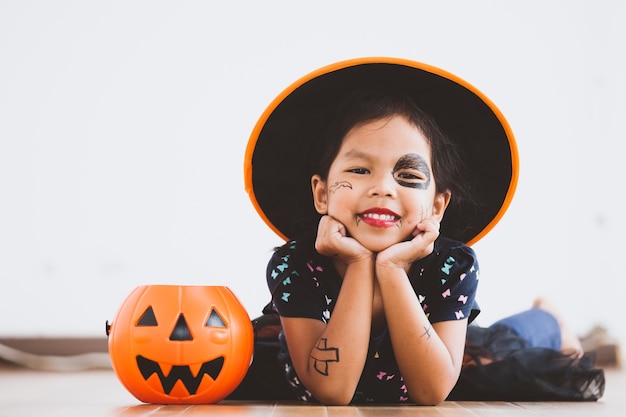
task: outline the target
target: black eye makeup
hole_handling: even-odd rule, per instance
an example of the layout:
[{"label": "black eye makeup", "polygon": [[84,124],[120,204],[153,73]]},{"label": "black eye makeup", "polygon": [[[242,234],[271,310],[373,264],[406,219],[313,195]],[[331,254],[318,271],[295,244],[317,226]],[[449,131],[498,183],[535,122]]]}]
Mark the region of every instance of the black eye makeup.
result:
[{"label": "black eye makeup", "polygon": [[402,156],[397,162],[393,170],[393,175],[396,182],[402,186],[423,190],[428,189],[431,179],[429,165],[423,157],[413,153]]}]

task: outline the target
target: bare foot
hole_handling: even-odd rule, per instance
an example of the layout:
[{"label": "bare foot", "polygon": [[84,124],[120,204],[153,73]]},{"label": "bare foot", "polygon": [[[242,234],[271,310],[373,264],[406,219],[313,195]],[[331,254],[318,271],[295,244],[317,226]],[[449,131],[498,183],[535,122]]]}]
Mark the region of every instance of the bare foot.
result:
[{"label": "bare foot", "polygon": [[537,297],[533,303],[533,307],[541,309],[549,313],[557,320],[561,333],[561,351],[565,354],[573,354],[579,358],[583,356],[584,352],[579,339],[569,328],[565,323],[564,319],[556,309],[549,301],[542,297]]}]

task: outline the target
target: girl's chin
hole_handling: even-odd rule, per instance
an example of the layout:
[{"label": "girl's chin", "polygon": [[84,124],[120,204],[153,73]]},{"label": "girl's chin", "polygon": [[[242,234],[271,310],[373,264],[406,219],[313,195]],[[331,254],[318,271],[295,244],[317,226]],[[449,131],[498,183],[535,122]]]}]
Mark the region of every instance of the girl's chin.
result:
[{"label": "girl's chin", "polygon": [[406,230],[402,231],[396,228],[390,228],[374,230],[363,229],[358,227],[356,227],[355,233],[348,229],[348,236],[349,236],[355,239],[365,248],[375,253],[381,252],[386,249],[400,242],[411,240],[413,237],[410,232],[405,236]]},{"label": "girl's chin", "polygon": [[357,239],[365,248],[375,253],[379,253],[392,246],[396,244],[401,242],[402,240],[393,239],[393,240],[389,239],[373,238],[365,238],[361,240]]}]

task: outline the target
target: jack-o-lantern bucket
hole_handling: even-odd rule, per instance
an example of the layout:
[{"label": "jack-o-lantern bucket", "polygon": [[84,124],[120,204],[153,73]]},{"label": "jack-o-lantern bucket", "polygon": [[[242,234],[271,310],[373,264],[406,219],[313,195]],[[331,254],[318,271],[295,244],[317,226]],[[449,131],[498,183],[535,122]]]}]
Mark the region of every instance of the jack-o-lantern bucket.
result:
[{"label": "jack-o-lantern bucket", "polygon": [[124,301],[111,325],[107,324],[109,354],[116,375],[128,391],[142,402],[167,404],[176,403],[215,403],[229,395],[244,378],[252,360],[254,340],[252,325],[247,312],[231,290],[224,286],[197,286],[150,285],[137,287]]}]

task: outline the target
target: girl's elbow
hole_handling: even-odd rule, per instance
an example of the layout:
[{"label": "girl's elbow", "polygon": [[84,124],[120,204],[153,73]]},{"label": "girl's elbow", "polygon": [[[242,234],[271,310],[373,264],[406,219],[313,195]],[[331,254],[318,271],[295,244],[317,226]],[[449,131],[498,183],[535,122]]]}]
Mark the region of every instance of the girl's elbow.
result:
[{"label": "girl's elbow", "polygon": [[447,387],[431,387],[431,389],[425,390],[418,390],[414,392],[409,391],[408,395],[412,402],[418,405],[431,406],[435,406],[440,404],[444,402],[450,394],[451,390]]},{"label": "girl's elbow", "polygon": [[319,392],[313,395],[321,404],[329,406],[342,406],[349,405],[353,398],[354,393],[350,392],[346,390],[329,390],[325,392]]},{"label": "girl's elbow", "polygon": [[312,384],[307,387],[309,391],[317,401],[324,405],[333,406],[341,406],[350,404],[353,398],[356,387],[352,388],[350,384],[345,381],[339,380],[335,381],[326,381],[320,385]]},{"label": "girl's elbow", "polygon": [[436,394],[432,394],[422,394],[414,396],[410,395],[409,397],[413,403],[417,405],[428,406],[435,406],[440,404],[444,402],[449,394],[441,395]]},{"label": "girl's elbow", "polygon": [[352,398],[348,399],[344,397],[337,397],[334,396],[330,397],[325,400],[320,400],[320,403],[326,406],[346,406],[350,404]]}]

